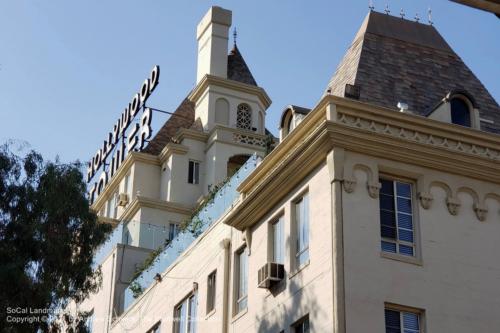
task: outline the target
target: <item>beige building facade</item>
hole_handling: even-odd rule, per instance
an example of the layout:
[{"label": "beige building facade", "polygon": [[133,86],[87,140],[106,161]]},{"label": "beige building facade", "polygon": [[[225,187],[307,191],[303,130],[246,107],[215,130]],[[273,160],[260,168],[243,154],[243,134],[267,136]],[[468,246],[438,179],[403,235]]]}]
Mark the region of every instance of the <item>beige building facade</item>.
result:
[{"label": "beige building facade", "polygon": [[[213,6],[197,27],[198,59],[197,85],[144,151],[130,154],[93,206],[104,222],[117,224],[114,233],[95,258],[103,273],[102,289],[77,307],[91,313],[89,324],[94,332],[394,332],[495,332],[500,325],[500,264],[498,260],[500,237],[500,106],[433,27],[370,11],[318,104],[311,109],[290,105],[282,113],[279,144],[266,130],[265,115],[271,101],[264,89],[258,86],[235,45],[228,55],[228,35],[232,12]],[[152,252],[167,240],[169,244],[138,278],[135,273]],[[182,230],[186,221],[205,223],[200,232],[193,234]],[[415,54],[425,55],[421,61],[415,61]]]}]

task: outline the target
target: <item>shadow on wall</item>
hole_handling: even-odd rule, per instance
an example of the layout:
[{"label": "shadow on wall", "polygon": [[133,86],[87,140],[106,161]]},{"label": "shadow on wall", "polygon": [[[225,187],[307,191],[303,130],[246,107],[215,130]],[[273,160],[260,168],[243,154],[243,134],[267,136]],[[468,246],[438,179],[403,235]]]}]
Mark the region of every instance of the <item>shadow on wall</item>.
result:
[{"label": "shadow on wall", "polygon": [[[317,284],[308,284],[309,281],[304,281],[303,274],[299,273],[290,278],[290,272],[287,271],[283,280],[269,290],[270,294],[263,297],[264,301],[260,312],[255,318],[256,327],[258,333],[279,332],[293,332],[293,330],[289,330],[289,326],[298,321],[307,315],[309,316],[310,330],[314,329],[315,323],[324,323],[332,318],[326,312],[319,304],[316,296],[322,292],[316,288]],[[287,237],[286,244],[286,248],[290,250],[290,237]],[[315,279],[322,279],[318,275]],[[263,294],[268,292],[263,290]],[[306,266],[305,270],[309,269]]]}]

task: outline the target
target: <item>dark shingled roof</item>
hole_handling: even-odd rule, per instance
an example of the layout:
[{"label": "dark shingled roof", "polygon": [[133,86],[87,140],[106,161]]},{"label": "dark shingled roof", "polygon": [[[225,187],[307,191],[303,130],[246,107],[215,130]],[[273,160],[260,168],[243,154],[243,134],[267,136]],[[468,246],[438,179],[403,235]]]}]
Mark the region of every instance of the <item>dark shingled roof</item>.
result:
[{"label": "dark shingled roof", "polygon": [[251,85],[258,86],[255,80],[246,63],[236,45],[235,44],[233,48],[230,52],[228,56],[227,77],[228,79],[244,83]]},{"label": "dark shingled roof", "polygon": [[400,101],[409,104],[409,110],[420,115],[427,115],[450,91],[463,90],[473,96],[479,109],[481,118],[492,120],[495,124],[481,123],[481,128],[490,132],[500,133],[500,108],[498,104],[479,80],[452,49],[433,26],[415,22],[371,11],[365,19],[355,38],[330,81],[327,89],[332,94],[344,97],[345,84],[357,85],[360,89],[360,101],[395,109]]},{"label": "dark shingled roof", "polygon": [[151,154],[158,155],[162,150],[171,140],[174,135],[182,128],[190,128],[199,129],[198,124],[194,121],[195,109],[195,104],[188,99],[186,97],[161,128],[156,134],[143,151],[143,152]]}]

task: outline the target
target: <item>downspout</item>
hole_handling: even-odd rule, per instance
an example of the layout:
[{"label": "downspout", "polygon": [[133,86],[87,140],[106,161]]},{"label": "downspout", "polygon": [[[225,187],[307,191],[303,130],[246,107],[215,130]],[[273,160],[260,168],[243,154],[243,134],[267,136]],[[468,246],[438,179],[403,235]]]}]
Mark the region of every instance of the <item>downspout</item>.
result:
[{"label": "downspout", "polygon": [[221,241],[220,245],[224,249],[223,284],[223,297],[222,320],[222,333],[228,333],[229,308],[229,292],[230,270],[230,248],[231,242],[229,238],[226,238]]},{"label": "downspout", "polygon": [[334,148],[327,154],[327,165],[329,170],[331,189],[331,210],[332,214],[331,219],[332,254],[333,296],[333,331],[336,333],[346,333],[345,304],[344,264],[343,223],[343,214],[342,189],[344,162],[344,150],[340,148]]}]

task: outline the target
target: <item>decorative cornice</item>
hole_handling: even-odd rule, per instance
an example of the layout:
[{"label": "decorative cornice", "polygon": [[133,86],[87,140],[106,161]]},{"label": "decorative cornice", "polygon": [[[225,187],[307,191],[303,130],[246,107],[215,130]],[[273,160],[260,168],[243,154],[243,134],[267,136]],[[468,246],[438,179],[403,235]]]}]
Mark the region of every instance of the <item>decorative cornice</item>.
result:
[{"label": "decorative cornice", "polygon": [[267,109],[271,104],[271,100],[263,88],[247,84],[232,80],[230,80],[207,74],[201,80],[194,89],[188,97],[192,102],[197,103],[199,99],[210,85],[213,85],[247,93],[252,94],[257,96],[265,109]]},{"label": "decorative cornice", "polygon": [[164,163],[172,154],[177,154],[182,155],[186,154],[189,150],[189,147],[171,142],[164,147],[158,156],[160,163]]},{"label": "decorative cornice", "polygon": [[182,141],[186,138],[187,138],[203,142],[205,142],[208,140],[209,134],[206,133],[201,131],[188,128],[181,128],[178,132],[174,137],[173,140],[176,142],[182,143]]},{"label": "decorative cornice", "polygon": [[131,220],[136,213],[142,208],[151,208],[189,216],[192,214],[192,208],[186,206],[181,204],[140,196],[136,196],[134,200],[130,203],[122,214],[120,218],[121,220],[126,221]]},{"label": "decorative cornice", "polygon": [[[267,210],[271,208],[318,165],[325,162],[327,152],[335,147],[367,155],[419,166],[494,183],[500,185],[500,141],[498,135],[483,132],[388,109],[375,106],[335,96],[327,95],[320,102],[304,119],[262,162],[238,187],[243,199],[228,215],[225,223],[241,230],[256,223]],[[451,213],[457,213],[460,204],[451,199],[448,205]],[[354,190],[355,180],[347,179],[344,183],[344,190]],[[369,189],[371,197],[377,197],[377,186],[373,183]]]},{"label": "decorative cornice", "polygon": [[99,211],[112,194],[120,184],[121,179],[123,179],[133,164],[137,162],[141,162],[147,164],[156,165],[160,165],[160,161],[158,157],[159,156],[138,152],[130,152],[127,156],[111,179],[106,186],[101,194],[99,195],[91,206],[91,209],[95,211]]}]

